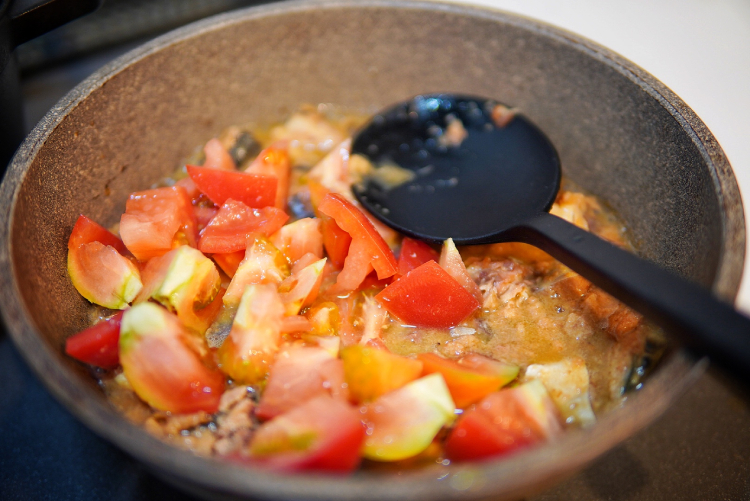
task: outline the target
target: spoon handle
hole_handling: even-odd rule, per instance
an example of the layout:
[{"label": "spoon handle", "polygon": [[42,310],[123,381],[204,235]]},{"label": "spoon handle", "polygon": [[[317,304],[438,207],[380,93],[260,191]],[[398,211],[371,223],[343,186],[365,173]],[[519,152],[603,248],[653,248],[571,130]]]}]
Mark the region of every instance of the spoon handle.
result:
[{"label": "spoon handle", "polygon": [[697,354],[705,354],[728,371],[746,381],[750,381],[750,319],[734,310],[730,305],[715,298],[708,290],[658,266],[634,255],[554,215],[544,213],[513,229],[510,235],[513,239],[531,244],[545,251],[604,290],[625,303],[679,339],[689,349]]}]

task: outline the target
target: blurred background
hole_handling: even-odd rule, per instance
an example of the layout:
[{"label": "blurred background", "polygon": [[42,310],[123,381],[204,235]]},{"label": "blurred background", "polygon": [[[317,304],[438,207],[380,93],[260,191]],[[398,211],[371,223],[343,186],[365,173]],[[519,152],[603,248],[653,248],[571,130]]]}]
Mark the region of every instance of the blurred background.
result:
[{"label": "blurred background", "polygon": [[[678,94],[704,121],[717,138],[732,164],[746,202],[746,220],[750,222],[750,119],[750,0],[565,0],[479,0],[461,1],[511,11],[547,22],[580,34],[617,52],[647,70]],[[534,499],[608,500],[705,499],[750,500],[750,399],[747,391],[711,371],[656,424],[614,450],[579,475]],[[0,334],[0,455],[0,500],[51,499],[192,500],[153,476],[141,466],[88,431],[58,405],[36,381],[4,334]],[[268,2],[244,0],[105,0],[97,11],[17,47],[16,56],[20,72],[26,133],[68,91],[102,65],[146,41],[176,27],[224,11]],[[750,313],[750,282],[747,269],[736,305]]]}]

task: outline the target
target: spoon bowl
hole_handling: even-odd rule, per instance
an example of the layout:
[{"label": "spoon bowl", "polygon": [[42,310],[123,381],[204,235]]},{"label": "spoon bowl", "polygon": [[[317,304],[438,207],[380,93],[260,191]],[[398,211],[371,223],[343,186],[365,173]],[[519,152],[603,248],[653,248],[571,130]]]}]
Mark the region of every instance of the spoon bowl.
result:
[{"label": "spoon bowl", "polygon": [[498,102],[477,97],[433,94],[420,96],[394,106],[375,116],[357,136],[352,145],[352,153],[364,155],[376,166],[395,165],[412,173],[411,180],[395,186],[384,186],[379,177],[367,177],[353,188],[355,195],[374,215],[395,229],[409,236],[435,243],[451,238],[459,245],[490,243],[497,240],[497,235],[550,208],[556,197],[560,184],[560,161],[555,149],[543,132],[524,116]]}]

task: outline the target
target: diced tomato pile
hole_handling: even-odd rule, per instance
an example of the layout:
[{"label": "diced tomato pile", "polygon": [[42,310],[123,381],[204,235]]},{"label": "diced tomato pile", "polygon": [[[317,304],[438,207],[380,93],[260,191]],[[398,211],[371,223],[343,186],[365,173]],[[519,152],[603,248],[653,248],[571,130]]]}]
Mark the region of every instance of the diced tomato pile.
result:
[{"label": "diced tomato pile", "polygon": [[390,351],[380,335],[390,323],[445,330],[459,327],[477,312],[482,297],[451,240],[438,252],[429,245],[406,238],[391,248],[368,216],[348,196],[316,186],[313,200],[316,217],[291,218],[285,207],[290,188],[290,159],[283,143],[268,147],[242,172],[216,139],[207,144],[204,166],[187,166],[188,177],[175,185],[132,193],[119,220],[119,237],[83,215],[76,222],[68,243],[68,269],[73,284],[85,299],[102,307],[104,320],[66,339],[65,352],[84,363],[115,372],[140,399],[157,411],[179,414],[219,412],[223,394],[236,386],[252,386],[258,396],[251,414],[257,425],[246,448],[229,455],[230,459],[279,470],[353,471],[362,461],[401,461],[440,448],[439,456],[457,461],[497,456],[557,436],[562,426],[543,385],[529,383],[503,388],[517,378],[519,368],[474,353],[450,360],[432,352],[407,357]]}]

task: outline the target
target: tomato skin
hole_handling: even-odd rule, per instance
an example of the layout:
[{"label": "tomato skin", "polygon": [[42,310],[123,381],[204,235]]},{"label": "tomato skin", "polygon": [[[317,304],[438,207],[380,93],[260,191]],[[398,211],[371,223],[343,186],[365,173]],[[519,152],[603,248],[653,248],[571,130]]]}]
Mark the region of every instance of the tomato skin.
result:
[{"label": "tomato skin", "polygon": [[120,221],[120,235],[127,248],[138,260],[143,261],[160,256],[176,247],[186,244],[196,248],[197,236],[197,224],[191,201],[185,189],[178,186],[174,186],[132,193],[126,203],[126,210]]},{"label": "tomato skin", "polygon": [[434,261],[428,261],[391,284],[375,297],[391,313],[407,324],[426,327],[449,328],[457,325],[480,306],[479,302],[453,278]]},{"label": "tomato skin", "polygon": [[286,472],[301,471],[317,471],[347,473],[355,469],[361,460],[360,451],[365,435],[365,429],[360,419],[359,410],[342,401],[327,395],[320,395],[265,423],[256,431],[250,444],[251,462],[255,465]]},{"label": "tomato skin", "polygon": [[224,203],[215,217],[211,220],[202,233],[198,247],[203,253],[219,253],[224,254],[236,252],[246,249],[248,238],[256,234],[267,236],[277,232],[282,227],[289,217],[286,213],[274,207],[266,207],[259,209],[249,207],[240,201],[229,199]]},{"label": "tomato skin", "polygon": [[370,271],[374,269],[381,280],[394,275],[398,270],[397,262],[391,250],[366,216],[361,211],[339,194],[330,193],[323,198],[318,208],[320,212],[334,219],[339,228],[347,232],[352,238],[344,266],[337,279],[336,288],[344,292],[356,290]]},{"label": "tomato skin", "polygon": [[218,205],[222,205],[229,199],[237,200],[252,208],[262,208],[274,205],[276,195],[277,179],[271,176],[245,173],[241,172],[188,165],[187,170],[190,177],[199,189],[213,202]]},{"label": "tomato skin", "polygon": [[398,273],[403,276],[410,271],[431,260],[437,262],[439,261],[440,255],[426,243],[406,237],[404,237],[401,246],[398,262]]},{"label": "tomato skin", "polygon": [[128,251],[121,239],[84,215],[80,215],[74,226],[68,242],[68,250],[77,249],[80,245],[97,241],[106,246],[108,245],[114,247],[121,255],[127,255]]},{"label": "tomato skin", "polygon": [[82,362],[105,369],[113,369],[119,365],[119,347],[120,323],[124,312],[120,312],[110,318],[102,321],[67,338],[65,344],[65,353]]}]

